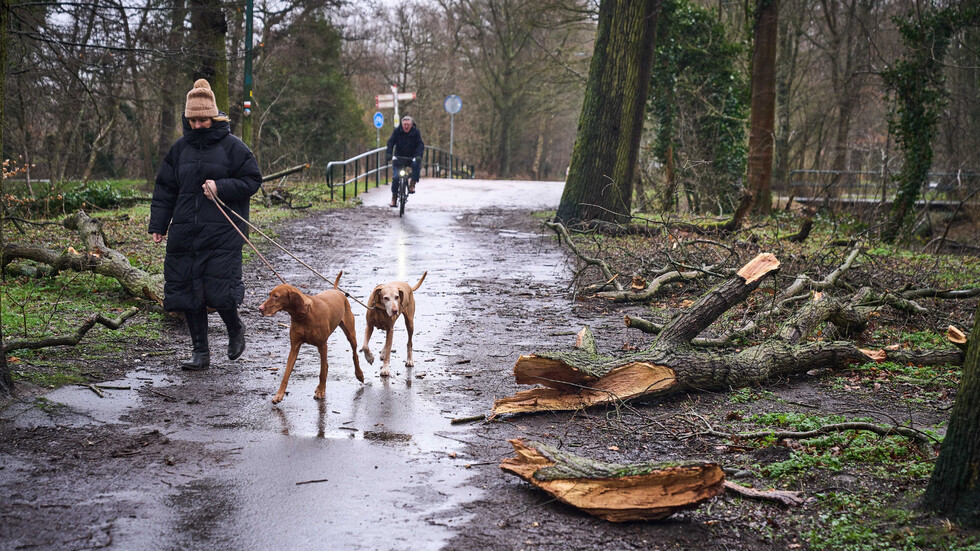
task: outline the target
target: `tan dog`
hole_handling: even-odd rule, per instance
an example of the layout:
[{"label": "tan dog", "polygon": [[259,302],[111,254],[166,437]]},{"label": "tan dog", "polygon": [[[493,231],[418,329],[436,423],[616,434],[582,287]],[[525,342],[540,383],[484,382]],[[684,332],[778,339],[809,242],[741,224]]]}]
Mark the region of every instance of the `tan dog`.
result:
[{"label": "tan dog", "polygon": [[380,375],[388,378],[390,374],[389,368],[394,326],[399,315],[403,315],[408,335],[406,366],[410,367],[414,365],[413,356],[413,341],[415,302],[413,292],[420,287],[428,272],[424,272],[417,284],[413,288],[407,282],[397,281],[376,286],[370,295],[366,317],[367,324],[361,350],[369,364],[373,364],[374,356],[369,348],[369,340],[375,328],[386,332],[386,341],[381,356],[383,363]]},{"label": "tan dog", "polygon": [[339,325],[351,345],[356,378],[360,381],[364,381],[357,354],[355,330],[355,319],[346,296],[337,288],[342,271],[337,277],[333,289],[321,292],[315,296],[305,295],[295,287],[287,284],[278,285],[270,293],[269,299],[258,307],[263,316],[271,316],[280,311],[286,311],[291,317],[290,334],[290,350],[281,384],[272,401],[278,403],[283,400],[289,379],[302,344],[308,344],[317,348],[320,358],[319,382],[314,394],[314,399],[323,399],[325,394],[325,384],[328,372],[327,343],[328,338]]}]

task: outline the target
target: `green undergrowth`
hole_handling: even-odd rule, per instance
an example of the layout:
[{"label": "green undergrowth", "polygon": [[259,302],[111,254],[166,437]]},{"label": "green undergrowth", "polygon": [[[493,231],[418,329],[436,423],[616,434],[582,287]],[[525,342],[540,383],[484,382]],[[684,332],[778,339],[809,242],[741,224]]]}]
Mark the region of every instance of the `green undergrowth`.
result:
[{"label": "green undergrowth", "polygon": [[[908,439],[898,436],[880,436],[868,431],[850,430],[807,438],[778,440],[771,436],[751,441],[739,440],[732,444],[747,446],[755,451],[742,457],[745,461],[740,467],[761,476],[760,487],[798,489],[811,501],[797,514],[791,513],[786,520],[812,549],[868,551],[935,549],[980,550],[980,538],[975,532],[965,531],[919,510],[918,503],[934,466],[935,450],[929,446],[918,447]],[[866,416],[766,410],[781,405],[779,400],[761,394],[741,404],[758,413],[737,412],[727,417],[734,422],[725,429],[731,432],[782,431],[811,432],[825,425],[849,422],[883,423]],[[775,456],[786,458],[753,463],[752,457],[768,449],[784,451]],[[935,438],[940,439],[938,427],[923,431]],[[761,457],[774,457],[764,452]]]},{"label": "green undergrowth", "polygon": [[853,493],[837,491],[816,494],[818,514],[802,518],[803,534],[811,549],[853,551],[904,550],[912,551],[924,549],[974,551],[980,550],[980,537],[958,529],[954,526],[930,517],[916,510],[916,504],[921,496],[921,491],[909,491],[900,496],[887,496],[870,490]]},{"label": "green undergrowth", "polygon": [[[794,441],[788,444],[792,450],[788,459],[763,466],[760,470],[761,474],[777,482],[791,482],[801,475],[811,475],[816,468],[829,473],[863,471],[880,478],[914,479],[928,477],[932,469],[932,453],[928,450],[921,450],[906,438],[899,436],[880,436],[869,431],[857,430],[847,430]],[[799,432],[813,431],[823,426],[848,422],[865,422],[878,424],[873,419],[864,417],[847,417],[840,415],[820,415],[789,412],[770,412],[748,416],[746,421],[757,426],[754,430],[766,428]],[[770,437],[761,441],[762,446],[777,445],[776,439]]]}]

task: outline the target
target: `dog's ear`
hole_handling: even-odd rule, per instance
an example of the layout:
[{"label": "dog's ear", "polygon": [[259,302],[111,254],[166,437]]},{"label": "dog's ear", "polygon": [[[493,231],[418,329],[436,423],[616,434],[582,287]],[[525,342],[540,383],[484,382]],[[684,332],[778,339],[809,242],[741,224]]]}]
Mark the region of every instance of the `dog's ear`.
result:
[{"label": "dog's ear", "polygon": [[404,305],[405,298],[405,294],[403,290],[399,289],[398,293],[399,295],[399,305]]},{"label": "dog's ear", "polygon": [[380,286],[375,287],[370,296],[368,302],[368,307],[373,308],[377,302],[381,300],[381,290]]},{"label": "dog's ear", "polygon": [[286,302],[289,306],[289,311],[298,314],[306,312],[306,307],[304,299],[305,298],[297,289],[288,289],[288,295],[286,298]]}]

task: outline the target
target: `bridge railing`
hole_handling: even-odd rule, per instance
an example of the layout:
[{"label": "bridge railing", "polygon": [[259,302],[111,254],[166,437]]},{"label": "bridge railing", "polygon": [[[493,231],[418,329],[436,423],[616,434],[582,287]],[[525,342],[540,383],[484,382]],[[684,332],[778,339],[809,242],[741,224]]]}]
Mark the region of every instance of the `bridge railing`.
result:
[{"label": "bridge railing", "polygon": [[[392,167],[385,159],[386,147],[381,147],[360,154],[344,161],[330,161],[326,167],[326,181],[333,200],[336,187],[340,187],[343,201],[347,199],[347,186],[353,183],[353,194],[356,198],[363,184],[363,192],[367,192],[373,180],[374,188],[390,181]],[[466,165],[459,157],[437,147],[425,146],[421,164],[421,174],[428,177],[457,178],[474,178],[474,169],[472,165]]]}]

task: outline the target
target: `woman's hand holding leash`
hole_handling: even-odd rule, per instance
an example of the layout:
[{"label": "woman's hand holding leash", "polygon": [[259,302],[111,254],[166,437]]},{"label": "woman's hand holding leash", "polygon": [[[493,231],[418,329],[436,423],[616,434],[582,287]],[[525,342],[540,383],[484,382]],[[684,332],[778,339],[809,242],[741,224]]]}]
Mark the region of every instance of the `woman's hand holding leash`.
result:
[{"label": "woman's hand holding leash", "polygon": [[217,197],[216,182],[210,179],[205,181],[202,187],[205,196],[209,199],[213,200]]}]

